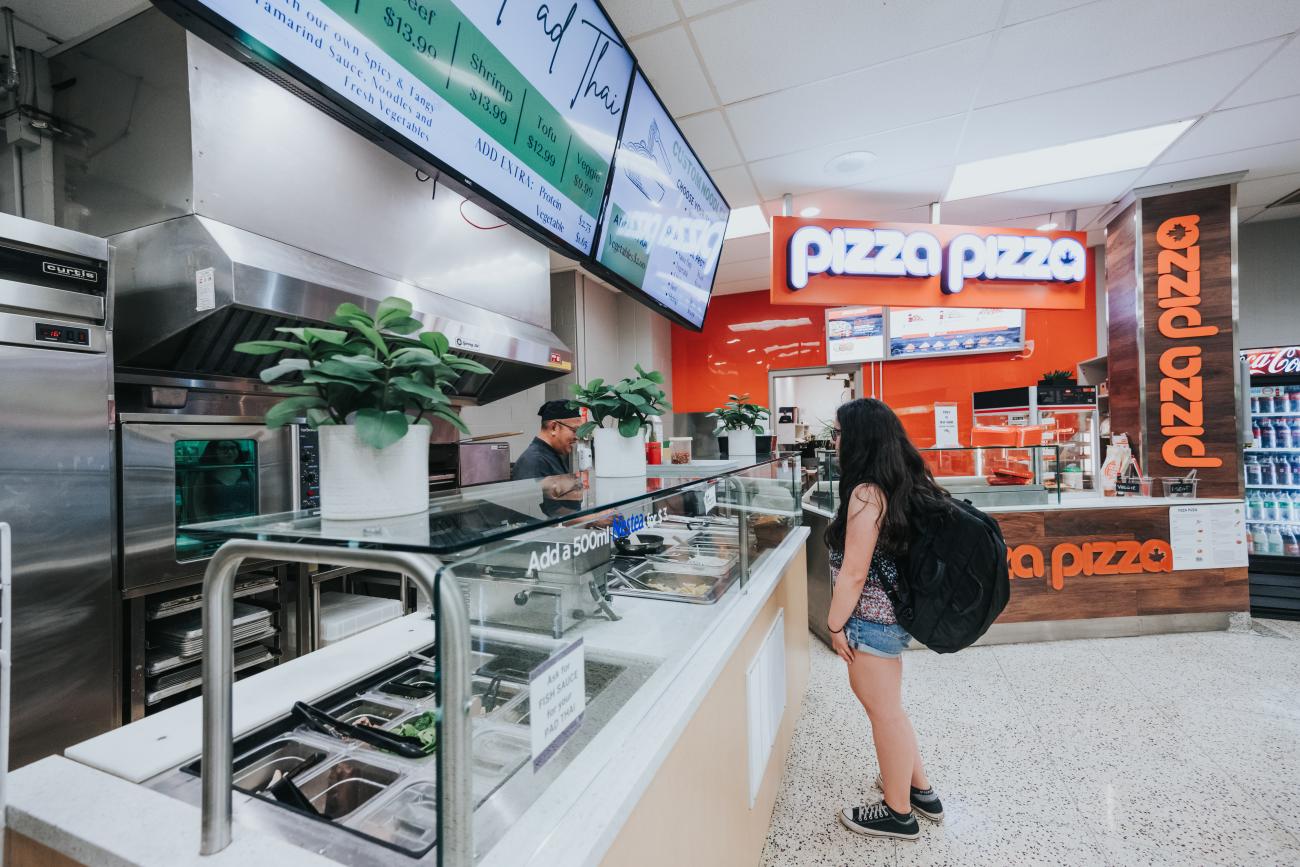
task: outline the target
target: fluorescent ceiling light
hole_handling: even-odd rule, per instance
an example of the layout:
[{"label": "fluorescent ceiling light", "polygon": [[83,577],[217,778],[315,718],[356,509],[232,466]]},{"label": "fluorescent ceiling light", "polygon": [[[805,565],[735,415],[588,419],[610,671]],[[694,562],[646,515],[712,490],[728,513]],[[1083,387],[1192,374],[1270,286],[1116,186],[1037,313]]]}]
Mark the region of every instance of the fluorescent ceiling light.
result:
[{"label": "fluorescent ceiling light", "polygon": [[1188,120],[1179,122],[1030,151],[961,164],[956,168],[945,199],[949,201],[1029,188],[1146,167],[1195,121]]},{"label": "fluorescent ceiling light", "polygon": [[731,210],[729,220],[724,239],[751,236],[768,232],[769,228],[767,219],[760,206],[754,205]]},{"label": "fluorescent ceiling light", "polygon": [[1049,222],[1035,228],[1038,231],[1051,231],[1057,229],[1058,225],[1056,222]]},{"label": "fluorescent ceiling light", "polygon": [[818,216],[821,212],[820,208],[813,206],[803,208],[800,212],[800,217],[810,218]]}]

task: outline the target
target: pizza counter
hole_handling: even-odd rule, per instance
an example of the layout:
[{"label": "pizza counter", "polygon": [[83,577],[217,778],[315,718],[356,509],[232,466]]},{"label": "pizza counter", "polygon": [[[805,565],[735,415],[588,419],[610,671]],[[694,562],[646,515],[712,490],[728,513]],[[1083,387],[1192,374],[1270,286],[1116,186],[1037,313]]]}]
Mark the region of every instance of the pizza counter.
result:
[{"label": "pizza counter", "polygon": [[[238,682],[231,691],[230,743],[212,739],[222,678],[200,698],[93,739],[10,775],[7,815],[11,839],[21,852],[62,863],[175,865],[188,863],[549,865],[670,863],[753,864],[759,856],[807,678],[805,529],[798,525],[796,477],[788,461],[776,461],[717,476],[636,480],[640,490],[593,481],[565,521],[544,517],[540,482],[508,483],[442,497],[419,522],[378,522],[365,537],[345,541],[304,512],[258,519],[258,529],[222,549],[256,551],[263,545],[298,545],[307,553],[340,541],[332,556],[408,562],[417,585],[430,576],[439,604]],[[516,527],[430,556],[430,530],[493,509],[492,524],[508,517]],[[213,778],[233,783],[232,822],[225,846],[211,809],[231,787],[206,792]],[[553,618],[542,628],[529,619],[544,604]],[[663,544],[639,566],[636,546]],[[566,582],[579,584],[588,601],[566,594]],[[518,557],[538,568],[509,571]],[[719,747],[718,730],[739,733]],[[463,630],[465,646],[449,650]],[[313,723],[317,710],[333,718]]]}]

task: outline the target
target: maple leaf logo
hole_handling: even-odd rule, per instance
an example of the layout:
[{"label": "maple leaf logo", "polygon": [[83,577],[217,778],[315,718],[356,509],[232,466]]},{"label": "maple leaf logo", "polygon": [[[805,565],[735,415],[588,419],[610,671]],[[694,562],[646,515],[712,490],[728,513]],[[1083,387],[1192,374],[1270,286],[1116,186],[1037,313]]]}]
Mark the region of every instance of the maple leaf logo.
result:
[{"label": "maple leaf logo", "polygon": [[1188,231],[1186,227],[1180,223],[1176,223],[1171,227],[1167,233],[1170,239],[1176,242],[1182,241],[1188,233]]},{"label": "maple leaf logo", "polygon": [[1075,255],[1069,250],[1065,250],[1060,258],[1060,262],[1065,265],[1073,264],[1076,260]]}]

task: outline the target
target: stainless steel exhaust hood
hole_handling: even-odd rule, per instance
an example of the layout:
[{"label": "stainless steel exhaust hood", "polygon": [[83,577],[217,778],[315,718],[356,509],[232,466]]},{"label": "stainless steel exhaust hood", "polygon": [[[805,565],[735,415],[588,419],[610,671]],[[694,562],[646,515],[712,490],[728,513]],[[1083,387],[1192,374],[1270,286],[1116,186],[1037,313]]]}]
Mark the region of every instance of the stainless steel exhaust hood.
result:
[{"label": "stainless steel exhaust hood", "polygon": [[119,366],[176,374],[254,377],[268,359],[234,352],[233,346],[241,341],[273,338],[275,327],[325,323],[340,303],[351,302],[373,312],[383,298],[394,295],[408,299],[425,327],[445,333],[456,353],[477,360],[492,371],[490,375],[464,374],[455,385],[457,403],[486,403],[561,376],[572,368],[572,355],[551,331],[206,218],[191,214],[119,234],[110,239],[115,249],[115,350]]}]

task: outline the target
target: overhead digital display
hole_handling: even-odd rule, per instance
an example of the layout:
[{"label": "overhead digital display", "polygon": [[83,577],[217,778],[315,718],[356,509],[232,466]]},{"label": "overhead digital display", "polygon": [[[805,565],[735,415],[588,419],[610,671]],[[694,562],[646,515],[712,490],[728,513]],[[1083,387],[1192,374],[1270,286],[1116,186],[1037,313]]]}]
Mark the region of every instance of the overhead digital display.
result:
[{"label": "overhead digital display", "polygon": [[886,308],[878,306],[828,308],[826,315],[827,364],[880,361],[885,358],[885,318]]},{"label": "overhead digital display", "polygon": [[710,298],[730,210],[728,204],[641,73],[637,71],[627,107],[595,259],[602,273],[621,287],[648,300],[674,320],[697,330],[702,326]]},{"label": "overhead digital display", "polygon": [[[549,241],[590,256],[632,75],[633,58],[595,0],[550,5],[500,0],[158,0],[165,10],[190,12],[229,38],[339,103],[349,105],[353,114],[387,128],[391,139],[420,161],[448,172],[467,193],[487,192],[491,204]],[[195,23],[178,15],[187,28]]]},{"label": "overhead digital display", "polygon": [[995,352],[1018,351],[1024,348],[1024,311],[1018,309],[958,308],[889,308],[889,359]]}]

